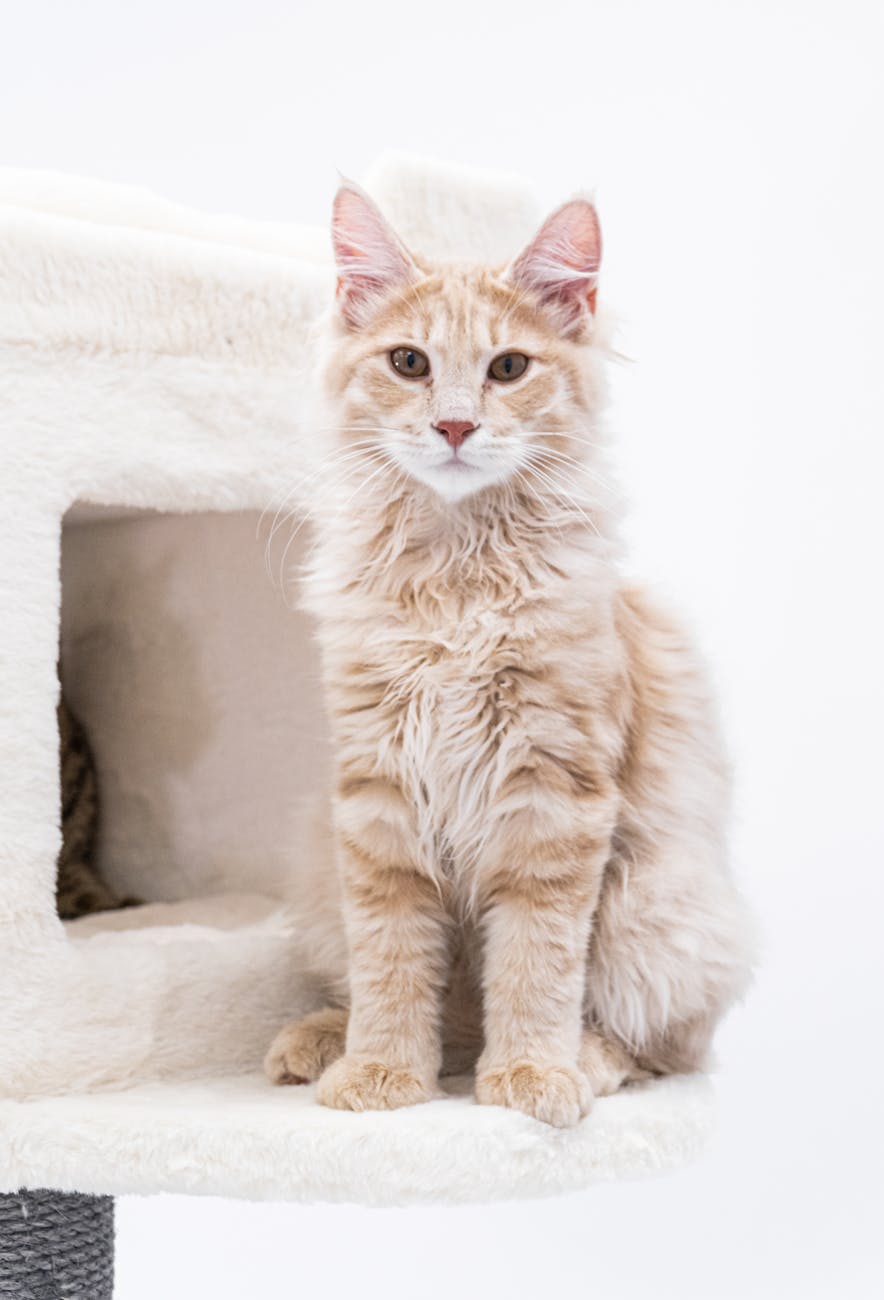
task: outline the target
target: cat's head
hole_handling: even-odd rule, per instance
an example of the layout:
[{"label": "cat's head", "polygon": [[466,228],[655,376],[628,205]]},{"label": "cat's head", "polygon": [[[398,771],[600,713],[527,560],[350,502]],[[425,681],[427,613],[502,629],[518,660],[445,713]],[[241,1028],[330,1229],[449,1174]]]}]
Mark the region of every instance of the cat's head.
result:
[{"label": "cat's head", "polygon": [[595,332],[596,291],[601,252],[600,225],[593,205],[583,198],[570,201],[554,212],[523,251],[507,265],[495,268],[466,264],[432,264],[409,252],[372,201],[360,188],[345,182],[335,197],[332,232],[338,273],[334,337],[325,379],[343,441],[372,451],[381,474],[384,463],[432,489],[442,500],[455,501],[508,480],[566,484],[571,466],[582,458],[588,425],[597,398],[595,370],[587,364]]}]

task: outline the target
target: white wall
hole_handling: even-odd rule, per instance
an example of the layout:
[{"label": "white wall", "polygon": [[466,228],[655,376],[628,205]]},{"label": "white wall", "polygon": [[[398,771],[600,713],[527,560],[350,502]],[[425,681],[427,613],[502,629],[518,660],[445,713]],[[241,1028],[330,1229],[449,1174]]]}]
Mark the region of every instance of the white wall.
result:
[{"label": "white wall", "polygon": [[739,773],[738,866],[767,929],[767,956],[752,998],[721,1035],[722,1138],[704,1165],[663,1182],[620,1186],[541,1205],[414,1212],[247,1206],[171,1200],[120,1205],[119,1297],[296,1295],[426,1297],[491,1293],[521,1298],[560,1290],[601,1297],[867,1297],[880,1273],[879,1110],[882,868],[880,531],[882,374],[881,7],[873,3],[763,0],[740,4],[606,0],[416,5],[271,3],[267,0],[135,4],[30,2],[6,13],[0,57],[1,161],[136,182],[196,206],[276,219],[324,220],[338,168],[356,175],[386,146],[528,173],[550,204],[582,185],[595,187],[606,233],[604,293],[623,315],[621,347],[635,361],[616,372],[614,420],[632,512],[633,565],[663,584],[693,619],[717,666]]}]

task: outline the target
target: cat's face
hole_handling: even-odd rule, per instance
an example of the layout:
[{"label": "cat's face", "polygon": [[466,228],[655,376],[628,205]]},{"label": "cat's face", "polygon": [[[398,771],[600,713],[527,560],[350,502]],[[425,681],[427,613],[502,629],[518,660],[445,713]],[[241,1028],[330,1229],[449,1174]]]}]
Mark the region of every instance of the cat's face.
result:
[{"label": "cat's face", "polygon": [[553,214],[529,246],[509,267],[433,266],[419,262],[402,245],[366,194],[347,184],[336,196],[333,232],[338,269],[338,329],[327,377],[346,443],[371,448],[381,474],[385,463],[432,488],[442,498],[453,502],[494,484],[564,467],[563,456],[573,454],[571,433],[583,423],[588,396],[583,360],[591,336],[600,250],[599,224],[591,204],[576,199]]}]

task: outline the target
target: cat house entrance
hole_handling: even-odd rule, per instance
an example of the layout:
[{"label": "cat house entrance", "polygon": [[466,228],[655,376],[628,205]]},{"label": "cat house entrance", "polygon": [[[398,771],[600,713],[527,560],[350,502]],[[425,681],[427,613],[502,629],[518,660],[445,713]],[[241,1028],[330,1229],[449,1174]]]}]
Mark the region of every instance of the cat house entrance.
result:
[{"label": "cat house entrance", "polygon": [[287,604],[264,566],[264,538],[255,513],[159,514],[76,506],[65,518],[62,537],[62,602],[60,668],[64,698],[82,725],[94,756],[100,804],[94,864],[114,893],[153,903],[242,892],[286,899],[297,893],[297,869],[325,782],[326,729],[319,700],[317,658],[307,621]]}]

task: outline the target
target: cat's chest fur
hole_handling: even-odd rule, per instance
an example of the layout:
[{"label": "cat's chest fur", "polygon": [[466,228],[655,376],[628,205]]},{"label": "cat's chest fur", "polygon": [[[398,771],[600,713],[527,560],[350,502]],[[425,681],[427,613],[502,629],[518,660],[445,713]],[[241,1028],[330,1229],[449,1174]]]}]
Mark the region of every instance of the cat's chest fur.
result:
[{"label": "cat's chest fur", "polygon": [[[600,688],[605,656],[593,653],[593,642],[605,640],[609,623],[604,614],[608,598],[604,583],[547,581],[542,594],[526,581],[520,589],[483,589],[477,577],[475,587],[452,587],[436,596],[424,589],[413,592],[350,589],[345,618],[326,618],[323,635],[327,680],[342,781],[377,781],[397,790],[419,842],[427,871],[467,872],[478,861],[488,828],[488,812],[513,771],[529,768],[537,752],[556,755],[566,764],[587,747],[593,690]],[[591,690],[581,678],[588,672],[596,679]]]},{"label": "cat's chest fur", "polygon": [[355,730],[345,721],[344,759],[355,749],[370,760],[372,769],[397,787],[409,808],[429,870],[453,870],[472,861],[481,842],[484,817],[501,780],[501,748],[512,747],[516,729],[526,735],[527,719],[521,716],[514,698],[514,675],[525,653],[515,630],[494,612],[475,610],[455,621],[407,628],[392,622],[386,627],[375,625],[370,652],[352,664],[358,692],[374,698],[374,706],[364,711]]}]

